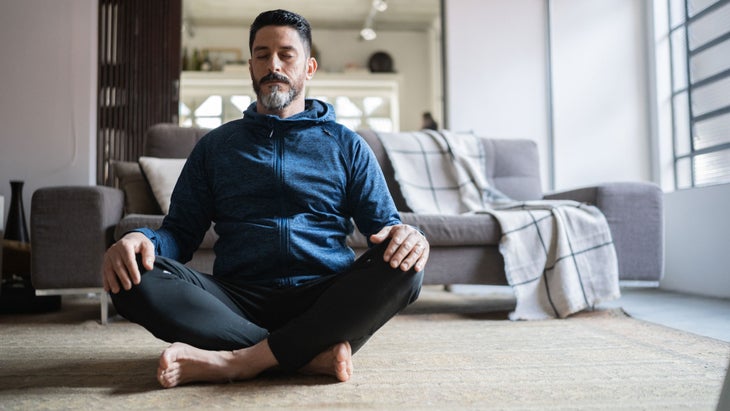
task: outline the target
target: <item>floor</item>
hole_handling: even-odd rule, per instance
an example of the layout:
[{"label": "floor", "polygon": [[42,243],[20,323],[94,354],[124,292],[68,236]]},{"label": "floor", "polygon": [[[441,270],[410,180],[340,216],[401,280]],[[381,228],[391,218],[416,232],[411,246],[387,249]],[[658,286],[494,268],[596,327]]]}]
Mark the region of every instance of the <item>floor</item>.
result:
[{"label": "floor", "polygon": [[[730,299],[721,299],[685,294],[653,288],[638,286],[621,286],[622,298],[602,304],[598,308],[621,308],[631,317],[728,342],[730,342]],[[454,286],[454,291],[468,293],[512,294],[511,289],[507,287],[475,286]]]},{"label": "floor", "polygon": [[606,307],[621,307],[632,317],[728,342],[730,342],[730,299],[711,298],[668,291],[655,288],[622,287],[622,297],[618,300],[602,305]]}]

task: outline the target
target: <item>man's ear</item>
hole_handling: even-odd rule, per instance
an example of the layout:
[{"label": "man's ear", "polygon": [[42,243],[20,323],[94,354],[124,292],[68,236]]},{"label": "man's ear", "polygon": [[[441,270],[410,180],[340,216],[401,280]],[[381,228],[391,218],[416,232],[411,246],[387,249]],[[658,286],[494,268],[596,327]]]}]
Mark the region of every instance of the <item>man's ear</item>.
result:
[{"label": "man's ear", "polygon": [[307,72],[306,76],[307,80],[311,80],[318,67],[316,59],[314,57],[310,57],[308,60],[307,65]]}]

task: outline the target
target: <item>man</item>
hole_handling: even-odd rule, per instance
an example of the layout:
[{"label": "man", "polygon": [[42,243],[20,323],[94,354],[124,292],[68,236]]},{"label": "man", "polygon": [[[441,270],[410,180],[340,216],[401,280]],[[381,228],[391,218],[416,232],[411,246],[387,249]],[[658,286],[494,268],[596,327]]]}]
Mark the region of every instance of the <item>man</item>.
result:
[{"label": "man", "polygon": [[[352,356],[378,328],[418,297],[430,245],[418,230],[401,222],[375,157],[360,137],[335,122],[331,105],[304,98],[304,84],[316,73],[317,63],[311,56],[311,29],[305,18],[282,9],[261,13],[251,25],[249,69],[257,99],[244,113],[244,117],[211,131],[198,143],[190,155],[173,192],[170,210],[159,230],[141,229],[128,233],[108,249],[103,264],[103,281],[120,315],[147,328],[157,337],[174,343],[160,356],[157,379],[164,388],[197,381],[215,382],[247,379],[273,367],[311,374],[327,374],[346,382],[353,373]],[[202,274],[183,266],[200,244],[212,221],[219,236],[213,275]],[[352,220],[373,246],[364,257],[354,262],[354,254],[346,243]]]}]

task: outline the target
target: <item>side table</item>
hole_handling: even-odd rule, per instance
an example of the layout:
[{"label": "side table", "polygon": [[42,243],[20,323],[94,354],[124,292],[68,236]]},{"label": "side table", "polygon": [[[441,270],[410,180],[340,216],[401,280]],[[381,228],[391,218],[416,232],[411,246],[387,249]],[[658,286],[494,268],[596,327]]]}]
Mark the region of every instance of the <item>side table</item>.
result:
[{"label": "side table", "polygon": [[58,310],[61,305],[61,296],[37,296],[30,280],[30,258],[31,248],[30,244],[3,239],[0,254],[0,267],[2,267],[2,282],[0,286],[0,314],[33,313],[39,313]]}]

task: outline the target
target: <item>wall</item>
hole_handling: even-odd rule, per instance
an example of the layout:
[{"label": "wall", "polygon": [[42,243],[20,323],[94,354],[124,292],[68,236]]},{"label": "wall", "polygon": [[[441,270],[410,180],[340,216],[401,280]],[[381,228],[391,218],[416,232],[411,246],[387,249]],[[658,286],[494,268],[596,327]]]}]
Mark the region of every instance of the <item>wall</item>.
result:
[{"label": "wall", "polygon": [[28,218],[32,191],[43,186],[68,185],[76,184],[87,185],[95,183],[96,131],[96,78],[97,0],[24,0],[20,1],[3,1],[0,16],[0,55],[0,81],[2,85],[0,96],[0,194],[5,197],[5,215],[10,201],[10,180],[25,180],[24,198]]},{"label": "wall", "polygon": [[730,198],[730,183],[715,186],[676,191],[665,194],[666,264],[665,276],[661,283],[661,288],[730,299],[730,219],[727,215]]},{"label": "wall", "polygon": [[526,138],[535,140],[539,147],[544,190],[549,186],[550,167],[547,110],[548,106],[546,65],[547,53],[545,35],[546,29],[545,0],[501,1],[463,0],[447,0],[445,4],[446,84],[447,125],[450,129],[458,131],[473,131],[479,135],[496,138]]},{"label": "wall", "polygon": [[[548,16],[547,0],[515,1],[448,0],[446,4],[447,92],[449,127],[454,129],[473,130],[481,135],[504,138],[529,138],[537,141],[540,151],[544,189],[564,189],[611,180],[651,180],[645,55],[644,12],[642,3],[631,0],[555,0],[550,2],[550,56],[548,52],[547,20]],[[554,115],[552,141],[548,111],[551,86]],[[552,63],[552,82],[548,75],[549,59]],[[554,172],[554,182],[550,181],[550,172]]]},{"label": "wall", "polygon": [[[352,66],[367,69],[369,57],[376,51],[386,51],[393,57],[395,71],[400,74],[403,80],[400,91],[400,117],[402,130],[412,130],[419,129],[421,125],[421,115],[423,111],[440,112],[440,93],[434,95],[431,88],[434,77],[440,78],[439,71],[430,64],[435,47],[431,47],[432,33],[424,31],[400,32],[378,31],[378,36],[375,40],[366,42],[359,40],[359,33],[355,30],[326,30],[313,27],[313,42],[320,54],[318,59],[319,71],[330,72],[343,72],[347,66]],[[193,37],[183,36],[183,42],[190,54],[194,48],[207,48],[211,47],[240,49],[244,61],[249,60],[248,43],[248,27],[225,27],[195,26]],[[241,73],[248,78],[248,72]]]},{"label": "wall", "polygon": [[553,0],[551,6],[552,50],[554,103],[554,143],[555,187],[561,189],[607,181],[651,180],[649,113],[647,89],[647,66],[646,19],[643,2],[632,0]]}]

